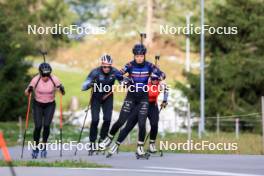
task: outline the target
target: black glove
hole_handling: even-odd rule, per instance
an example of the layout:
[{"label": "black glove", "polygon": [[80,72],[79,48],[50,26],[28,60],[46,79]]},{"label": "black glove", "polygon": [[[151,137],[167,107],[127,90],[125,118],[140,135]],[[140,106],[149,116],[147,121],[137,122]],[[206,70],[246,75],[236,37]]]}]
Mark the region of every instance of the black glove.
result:
[{"label": "black glove", "polygon": [[168,105],[167,101],[163,101],[160,106],[161,106],[162,109],[166,108],[167,104]]},{"label": "black glove", "polygon": [[63,85],[61,85],[60,84],[59,89],[63,96],[64,94],[65,96],[65,90]]},{"label": "black glove", "polygon": [[128,85],[133,84],[133,80],[131,78],[125,77],[123,79],[123,84],[126,86],[130,86]]},{"label": "black glove", "polygon": [[27,93],[32,93],[33,91],[33,87],[31,86],[29,86],[27,91],[29,92]]}]

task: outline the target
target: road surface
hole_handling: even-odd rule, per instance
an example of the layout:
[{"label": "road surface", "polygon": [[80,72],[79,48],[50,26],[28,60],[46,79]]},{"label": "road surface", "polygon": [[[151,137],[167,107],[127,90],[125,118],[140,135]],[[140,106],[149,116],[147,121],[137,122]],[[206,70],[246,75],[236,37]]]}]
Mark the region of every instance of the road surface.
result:
[{"label": "road surface", "polygon": [[[86,151],[79,152],[75,157],[72,151],[70,152],[64,152],[63,158],[60,158],[58,152],[49,152],[49,158],[40,160],[46,161],[65,160],[79,160],[79,159],[97,163],[111,165],[113,168],[58,168],[36,167],[16,167],[15,170],[18,176],[96,176],[158,176],[162,175],[189,176],[197,175],[212,176],[257,176],[264,175],[264,156],[256,155],[223,155],[201,154],[169,154],[165,153],[163,157],[152,157],[148,160],[137,160],[134,155],[134,153],[126,153],[122,152],[108,159],[103,155],[88,156]],[[20,147],[14,147],[9,149],[13,159],[20,159]],[[10,175],[9,169],[5,167],[1,167],[0,170],[1,176],[6,176]],[[23,160],[30,160],[30,152],[25,151],[25,155]]]}]

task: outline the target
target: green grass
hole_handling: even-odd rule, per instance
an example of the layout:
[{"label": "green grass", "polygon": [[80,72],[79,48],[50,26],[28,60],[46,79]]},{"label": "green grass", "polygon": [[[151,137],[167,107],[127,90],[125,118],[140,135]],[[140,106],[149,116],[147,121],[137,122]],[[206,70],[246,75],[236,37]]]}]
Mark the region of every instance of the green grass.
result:
[{"label": "green grass", "polygon": [[[241,133],[237,140],[234,133],[226,132],[221,132],[217,137],[217,134],[213,132],[209,132],[201,140],[207,141],[214,143],[224,142],[227,143],[238,143],[238,150],[232,151],[220,151],[216,150],[210,151],[211,150],[197,151],[191,151],[191,153],[199,153],[222,154],[263,154],[262,149],[262,139],[261,135],[257,134],[249,133]],[[0,122],[0,131],[3,131],[8,146],[18,145],[17,141],[19,133],[18,123],[13,122]],[[75,141],[78,139],[79,132],[79,128],[75,126],[69,125],[64,125],[63,132],[63,138],[64,142]],[[159,135],[158,139],[163,141],[167,141],[170,143],[183,143],[187,141],[187,134],[179,133],[166,133],[163,138]],[[134,131],[130,135],[132,144],[128,145],[122,144],[120,150],[123,151],[135,151],[137,138],[137,134],[136,130],[132,130]],[[31,122],[27,134],[27,141],[32,139],[33,128],[33,124]],[[192,139],[194,143],[201,142],[196,132],[193,132]],[[50,141],[59,140],[59,134],[54,135],[51,130]],[[188,151],[182,150],[176,150],[174,151],[169,151],[167,152],[184,153],[188,153]],[[89,134],[84,130],[83,138]],[[159,142],[156,143],[159,144]]]},{"label": "green grass", "polygon": [[[238,140],[235,138],[235,134],[233,133],[221,132],[218,137],[216,133],[212,133],[208,132],[202,139],[199,139],[197,133],[193,133],[192,136],[191,140],[193,140],[193,143],[200,143],[203,141],[208,141],[211,143],[237,143],[238,149],[233,151],[214,150],[210,150],[206,149],[201,151],[196,150],[190,151],[190,153],[209,154],[252,154],[256,155],[263,154],[262,149],[262,139],[261,135],[255,134],[245,133],[241,133]],[[158,148],[159,142],[160,141],[164,141],[162,142],[168,141],[169,144],[174,143],[183,143],[187,142],[187,134],[179,133],[166,133],[164,137],[162,139],[160,135],[158,138],[157,145]],[[122,145],[120,149],[122,151],[135,151],[136,146],[135,142],[134,144],[126,145]],[[184,150],[169,150],[164,152],[177,153],[188,153],[188,151]],[[132,141],[136,141],[135,136],[131,135],[133,136],[131,137]],[[145,146],[146,150],[148,145]]]},{"label": "green grass", "polygon": [[[12,162],[13,166],[33,167],[63,167],[80,168],[108,168],[112,166],[107,165],[103,165],[94,163],[81,160],[74,160],[56,161],[51,162],[41,161],[24,161],[16,160]],[[5,161],[1,160],[0,161],[0,166],[8,166],[8,165]]]}]

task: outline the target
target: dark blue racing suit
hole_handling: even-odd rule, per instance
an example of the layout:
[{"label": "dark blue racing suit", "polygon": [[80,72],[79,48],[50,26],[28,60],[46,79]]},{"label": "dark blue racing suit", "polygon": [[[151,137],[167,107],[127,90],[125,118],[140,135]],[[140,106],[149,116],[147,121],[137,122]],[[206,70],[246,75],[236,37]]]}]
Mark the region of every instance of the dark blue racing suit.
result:
[{"label": "dark blue racing suit", "polygon": [[127,73],[128,73],[128,75],[131,80],[130,87],[128,90],[128,92],[123,104],[119,117],[119,118],[112,127],[109,133],[109,137],[112,139],[117,132],[124,124],[134,108],[134,107],[138,106],[138,111],[136,115],[138,116],[138,124],[139,130],[138,143],[142,143],[144,142],[146,127],[146,121],[148,110],[149,103],[148,102],[148,97],[147,86],[149,78],[152,73],[158,75],[161,79],[165,79],[165,74],[158,68],[153,64],[149,62],[145,61],[145,62],[141,64],[138,64],[134,61],[132,61],[125,65],[125,67],[120,71],[123,75]]},{"label": "dark blue racing suit", "polygon": [[83,91],[87,90],[92,87],[93,88],[93,92],[91,102],[91,112],[92,118],[90,130],[90,142],[95,142],[97,138],[97,130],[99,122],[99,116],[101,107],[102,107],[103,113],[103,122],[102,127],[100,133],[100,141],[104,139],[106,136],[109,130],[110,125],[112,116],[113,104],[113,94],[110,94],[104,101],[103,97],[107,94],[112,91],[112,87],[114,84],[116,79],[121,80],[122,78],[122,74],[116,69],[112,67],[110,72],[106,74],[106,73],[103,72],[101,67],[96,67],[98,68],[93,69],[87,77],[86,81],[83,83],[82,90]]}]

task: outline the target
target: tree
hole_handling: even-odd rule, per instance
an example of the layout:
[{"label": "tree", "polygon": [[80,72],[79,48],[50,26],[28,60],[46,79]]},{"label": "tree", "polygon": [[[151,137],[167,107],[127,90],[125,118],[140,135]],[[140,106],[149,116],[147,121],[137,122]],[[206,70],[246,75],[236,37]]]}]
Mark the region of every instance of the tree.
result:
[{"label": "tree", "polygon": [[36,50],[41,49],[42,42],[45,42],[45,49],[56,48],[60,42],[64,42],[67,40],[65,36],[59,35],[48,35],[40,42],[41,35],[31,35],[27,34],[27,26],[30,24],[42,25],[47,26],[56,23],[67,24],[63,19],[68,13],[67,5],[63,1],[57,0],[53,0],[42,2],[41,0],[25,1],[16,0],[10,1],[5,0],[0,2],[0,68],[0,80],[1,84],[0,89],[0,121],[16,120],[19,115],[24,116],[27,104],[27,99],[24,95],[24,91],[29,81],[28,69],[30,68],[30,64],[25,61],[25,57],[31,55],[36,55]]},{"label": "tree", "polygon": [[[209,25],[217,27],[219,26],[228,27],[234,26],[238,28],[238,34],[234,35],[206,35],[206,52],[210,59],[209,59],[205,73],[206,93],[205,92],[206,106],[205,105],[206,116],[214,116],[218,113],[226,115],[237,114],[246,114],[254,112],[260,112],[260,98],[264,91],[264,75],[264,52],[262,48],[264,43],[264,25],[263,27],[264,20],[263,16],[264,2],[263,0],[239,0],[235,1],[231,0],[226,0],[226,3],[216,4],[214,8],[207,13],[208,23]],[[187,74],[187,79],[190,86],[189,88],[182,84],[177,83],[177,87],[181,88],[192,104],[192,110],[199,114],[199,75],[191,73]],[[248,120],[248,117],[241,120],[248,124],[248,125],[257,124],[256,119]],[[213,124],[211,120],[207,119],[209,124]]]}]

